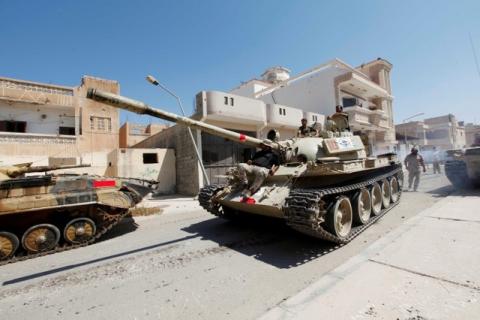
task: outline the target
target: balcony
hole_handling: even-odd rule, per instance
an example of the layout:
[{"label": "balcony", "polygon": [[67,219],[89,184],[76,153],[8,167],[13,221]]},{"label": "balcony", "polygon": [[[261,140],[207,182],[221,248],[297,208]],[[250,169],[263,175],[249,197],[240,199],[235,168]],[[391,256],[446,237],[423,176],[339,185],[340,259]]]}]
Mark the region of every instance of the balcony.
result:
[{"label": "balcony", "polygon": [[294,108],[276,104],[267,104],[266,109],[267,107],[267,121],[270,126],[281,128],[298,128],[300,124],[303,117],[303,111],[299,109]]},{"label": "balcony", "polygon": [[349,120],[350,124],[355,130],[360,129],[365,129],[386,130],[390,128],[387,115],[381,110],[372,110],[358,106],[354,106],[343,109],[349,116]]},{"label": "balcony", "polygon": [[196,102],[196,113],[201,115],[201,117],[207,120],[211,120],[241,124],[260,126],[264,126],[267,122],[265,103],[262,101],[253,99],[228,93],[216,91],[203,91],[197,95]]},{"label": "balcony", "polygon": [[5,78],[0,78],[0,99],[15,102],[24,102],[43,105],[49,104],[50,105],[72,107],[73,105],[73,89],[67,87],[52,85],[20,80]]}]

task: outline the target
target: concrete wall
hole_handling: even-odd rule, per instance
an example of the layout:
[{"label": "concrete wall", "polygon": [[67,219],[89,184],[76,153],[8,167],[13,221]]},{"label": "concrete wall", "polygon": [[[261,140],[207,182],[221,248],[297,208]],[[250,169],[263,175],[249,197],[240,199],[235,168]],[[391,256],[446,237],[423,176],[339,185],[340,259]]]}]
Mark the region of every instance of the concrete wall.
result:
[{"label": "concrete wall", "polygon": [[[175,150],[176,193],[190,195],[197,195],[203,180],[192,142],[190,138],[186,127],[175,125],[141,142],[134,147],[139,148],[170,148]],[[192,130],[194,137],[198,136],[197,130]]]},{"label": "concrete wall", "polygon": [[[107,171],[109,176],[114,176],[159,181],[157,192],[163,194],[171,194],[175,193],[176,180],[175,165],[175,154],[173,149],[146,148],[146,149],[133,148],[131,149],[121,149],[112,151],[108,156],[110,165]],[[144,154],[157,154],[157,163],[144,163]]]}]

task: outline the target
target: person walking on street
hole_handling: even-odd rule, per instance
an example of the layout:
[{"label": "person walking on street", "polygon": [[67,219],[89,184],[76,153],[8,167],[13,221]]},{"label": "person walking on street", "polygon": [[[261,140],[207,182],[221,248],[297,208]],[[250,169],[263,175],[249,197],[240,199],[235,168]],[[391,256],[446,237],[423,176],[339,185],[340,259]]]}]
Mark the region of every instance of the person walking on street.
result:
[{"label": "person walking on street", "polygon": [[417,191],[420,181],[420,167],[422,167],[425,174],[426,170],[425,166],[423,158],[418,152],[417,148],[413,147],[410,154],[405,158],[404,163],[406,168],[408,172],[408,192],[412,187],[412,183],[413,185],[414,191]]},{"label": "person walking on street", "polygon": [[439,174],[441,173],[440,164],[440,152],[434,146],[433,151],[433,172],[434,174],[439,173]]}]

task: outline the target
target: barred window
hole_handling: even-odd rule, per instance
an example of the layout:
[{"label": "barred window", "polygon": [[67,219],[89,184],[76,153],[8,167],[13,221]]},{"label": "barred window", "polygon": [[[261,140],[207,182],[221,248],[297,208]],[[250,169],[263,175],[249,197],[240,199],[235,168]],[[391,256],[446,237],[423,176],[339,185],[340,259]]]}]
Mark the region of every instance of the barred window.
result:
[{"label": "barred window", "polygon": [[111,118],[103,117],[97,117],[93,116],[91,117],[90,118],[90,128],[93,130],[107,132],[111,132],[112,130],[112,123]]}]

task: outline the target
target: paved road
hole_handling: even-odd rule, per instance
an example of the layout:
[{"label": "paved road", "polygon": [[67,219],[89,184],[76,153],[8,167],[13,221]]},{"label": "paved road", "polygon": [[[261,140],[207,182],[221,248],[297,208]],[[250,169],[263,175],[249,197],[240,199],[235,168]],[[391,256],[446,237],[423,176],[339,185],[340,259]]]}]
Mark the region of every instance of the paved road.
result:
[{"label": "paved road", "polygon": [[125,227],[117,229],[117,236],[88,247],[1,267],[0,280],[0,313],[4,319],[24,319],[28,318],[55,319],[113,319],[254,319],[270,308],[298,292],[370,244],[424,209],[429,207],[452,190],[445,178],[439,175],[425,175],[419,192],[404,193],[401,203],[377,223],[346,246],[334,251],[330,244],[305,237],[287,229],[282,224],[256,219],[240,225],[224,221],[199,210],[142,218],[138,220],[138,227],[135,231]]}]

